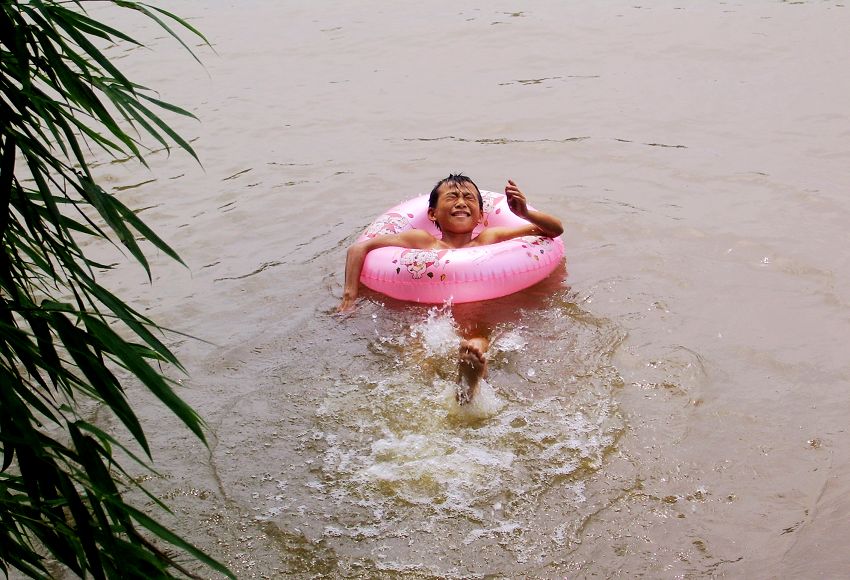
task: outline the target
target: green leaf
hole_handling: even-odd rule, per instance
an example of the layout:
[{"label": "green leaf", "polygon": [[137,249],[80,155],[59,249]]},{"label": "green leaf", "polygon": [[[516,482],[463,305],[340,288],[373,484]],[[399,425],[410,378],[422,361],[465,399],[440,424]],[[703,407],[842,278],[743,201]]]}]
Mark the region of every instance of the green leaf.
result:
[{"label": "green leaf", "polygon": [[224,566],[204,553],[193,545],[187,542],[163,526],[142,512],[130,506],[124,506],[129,515],[139,523],[143,527],[162,539],[175,546],[187,552],[211,568],[225,575],[231,579],[236,577]]},{"label": "green leaf", "polygon": [[[232,576],[225,567],[123,500],[122,492],[132,487],[145,493],[155,507],[168,508],[128,475],[113,453],[147,467],[151,452],[141,425],[127,399],[116,369],[125,369],[204,442],[203,421],[175,392],[173,383],[152,362],[166,362],[183,371],[181,364],[157,335],[162,329],[97,283],[94,269],[111,267],[87,257],[88,239],[101,238],[126,249],[151,278],[150,266],[137,236],[179,263],[179,255],[124,203],[104,191],[92,172],[93,152],[147,164],[142,155],[152,141],[166,149],[175,144],[197,159],[195,151],[158,113],[195,117],[185,109],[160,99],[158,94],[124,76],[103,47],[112,42],[142,46],[129,35],[89,15],[80,0],[29,0],[0,3],[0,148],[4,149],[0,172],[0,374],[0,445],[4,461],[0,474],[0,571],[8,575],[17,571],[35,578],[51,578],[41,555],[46,553],[73,576],[103,578],[123,577],[130,570],[139,577],[171,577],[188,571],[136,529],[138,525],[215,570]],[[177,31],[207,40],[186,21],[165,10],[130,0],[111,0],[112,6],[137,11],[176,39],[196,58]],[[111,433],[81,417],[91,417],[92,405],[115,416],[148,456],[138,457]]]},{"label": "green leaf", "polygon": [[182,38],[173,31],[163,20],[156,16],[155,12],[161,14],[174,21],[200,38],[205,44],[209,45],[208,41],[198,30],[191,26],[188,22],[172,13],[152,5],[135,2],[127,2],[123,1],[119,3],[124,6],[136,9],[155,21],[184,47],[195,59],[201,65],[200,61],[188,45],[184,42]]},{"label": "green leaf", "polygon": [[138,109],[144,116],[155,124],[182,148],[197,160],[197,156],[190,144],[172,129],[163,121],[159,117],[138,101],[129,101],[125,104],[134,109]]},{"label": "green leaf", "polygon": [[67,33],[77,44],[81,48],[85,51],[86,56],[94,60],[106,71],[112,76],[127,86],[131,86],[130,81],[118,70],[86,36],[80,31],[73,18],[69,16],[70,11],[58,6],[51,6],[53,21]]},{"label": "green leaf", "polygon": [[53,312],[51,316],[52,325],[56,330],[65,348],[90,383],[93,391],[97,393],[127,428],[149,457],[150,451],[146,438],[137,418],[129,406],[118,382],[114,375],[99,361],[89,349],[92,344],[101,349],[103,345],[93,341],[94,337],[76,328],[60,312]]},{"label": "green leaf", "polygon": [[149,96],[142,93],[138,95],[139,97],[155,104],[161,108],[175,113],[195,119],[197,119],[197,117],[189,111],[166,102]]},{"label": "green leaf", "polygon": [[92,316],[83,315],[85,325],[92,335],[99,338],[102,344],[109,345],[109,352],[113,354],[152,392],[173,411],[178,418],[203,441],[205,441],[201,421],[197,414],[182,400],[176,394],[159,373],[154,370],[135,350],[131,348],[107,325]]},{"label": "green leaf", "polygon": [[165,360],[176,366],[181,370],[184,370],[176,358],[165,345],[148,330],[145,325],[154,325],[151,321],[141,315],[122,302],[116,297],[89,277],[83,276],[82,279],[91,295],[112,311],[119,319],[129,327]]},{"label": "green leaf", "polygon": [[138,245],[135,238],[114,208],[111,197],[87,177],[80,175],[79,181],[89,200],[101,216],[115,233],[123,244],[144,268],[150,281],[151,275],[148,261]]},{"label": "green leaf", "polygon": [[185,266],[186,265],[175,251],[158,236],[131,210],[116,198],[112,197],[112,203],[122,218],[128,222],[136,231],[171,258]]}]

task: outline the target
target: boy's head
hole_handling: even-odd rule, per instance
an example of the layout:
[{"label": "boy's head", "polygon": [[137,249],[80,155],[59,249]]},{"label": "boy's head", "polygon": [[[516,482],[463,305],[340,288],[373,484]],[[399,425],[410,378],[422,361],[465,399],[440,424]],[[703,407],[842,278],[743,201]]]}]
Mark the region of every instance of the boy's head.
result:
[{"label": "boy's head", "polygon": [[437,182],[430,194],[429,201],[429,208],[433,209],[436,207],[439,195],[443,186],[447,186],[454,187],[471,185],[477,194],[479,209],[483,211],[483,199],[477,185],[468,177],[461,173],[457,174],[451,174],[447,177]]},{"label": "boy's head", "polygon": [[479,223],[483,210],[483,198],[476,184],[469,178],[461,174],[450,174],[447,178],[440,180],[435,186],[430,194],[428,216],[438,229],[443,230],[447,227],[449,231],[464,233],[469,232]]}]

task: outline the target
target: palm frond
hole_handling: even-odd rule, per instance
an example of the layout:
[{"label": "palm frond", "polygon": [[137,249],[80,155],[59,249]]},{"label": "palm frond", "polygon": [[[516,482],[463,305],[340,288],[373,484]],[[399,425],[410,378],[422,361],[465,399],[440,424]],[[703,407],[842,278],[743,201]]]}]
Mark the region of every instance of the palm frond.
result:
[{"label": "palm frond", "polygon": [[[131,375],[204,442],[204,424],[198,414],[181,399],[159,365],[164,362],[182,370],[179,362],[160,337],[164,330],[96,282],[95,270],[108,267],[88,258],[77,240],[101,237],[126,251],[151,275],[139,237],[180,263],[178,254],[123,203],[100,186],[91,171],[92,151],[145,163],[143,142],[150,139],[165,148],[175,145],[197,159],[195,151],[159,114],[193,115],[186,110],[160,99],[156,93],[129,80],[99,47],[107,43],[142,44],[129,35],[89,15],[83,1],[30,0],[0,3],[0,173],[0,394],[0,570],[7,575],[14,569],[34,578],[50,578],[45,558],[53,558],[79,577],[124,578],[129,570],[141,577],[191,576],[159,542],[180,550],[217,572],[233,577],[225,567],[123,499],[127,489],[138,488],[163,509],[168,509],[132,478],[113,455],[113,449],[148,470],[151,451],[142,425],[130,404],[119,376]],[[197,60],[180,33],[207,40],[183,19],[163,9],[131,0],[110,0],[113,5],[145,15],[173,37]],[[85,419],[81,409],[93,402],[106,408],[118,419],[145,456],[135,455],[129,446]]]}]

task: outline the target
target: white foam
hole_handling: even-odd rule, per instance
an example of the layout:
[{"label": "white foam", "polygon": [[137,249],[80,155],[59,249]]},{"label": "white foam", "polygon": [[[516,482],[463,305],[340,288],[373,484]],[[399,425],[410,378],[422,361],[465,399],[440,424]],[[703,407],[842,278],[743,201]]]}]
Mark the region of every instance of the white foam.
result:
[{"label": "white foam", "polygon": [[[596,499],[585,471],[602,467],[624,425],[605,380],[585,379],[584,368],[573,368],[558,361],[525,354],[539,346],[536,334],[517,327],[496,331],[490,352],[511,363],[507,373],[497,362],[491,366],[490,382],[481,380],[478,391],[468,404],[458,405],[455,381],[459,343],[458,328],[448,308],[435,307],[409,327],[409,332],[399,332],[400,321],[387,336],[374,338],[375,364],[360,375],[341,378],[330,388],[316,413],[317,423],[298,438],[307,456],[321,462],[321,476],[312,467],[310,476],[298,486],[315,500],[314,515],[334,515],[318,529],[325,537],[350,539],[385,538],[412,524],[418,533],[440,534],[451,528],[458,543],[477,544],[510,543],[518,560],[536,556],[527,551],[527,529],[546,534],[556,546],[574,542],[572,525],[557,526],[561,521],[531,522],[524,514],[555,490],[560,502],[578,507]],[[264,504],[267,514],[299,514],[297,503],[290,506],[281,494],[290,493],[294,483],[277,488]]]},{"label": "white foam", "polygon": [[448,305],[440,307],[433,307],[429,310],[427,318],[423,322],[412,325],[411,330],[411,336],[420,339],[425,347],[429,356],[440,356],[453,355],[458,351],[460,344],[460,338],[457,333],[457,327]]},{"label": "white foam", "polygon": [[502,352],[518,352],[524,350],[527,344],[527,340],[522,336],[519,330],[511,330],[503,333],[493,342],[492,348],[497,351]]},{"label": "white foam", "polygon": [[478,391],[467,404],[460,405],[457,400],[457,384],[442,380],[444,384],[441,398],[448,411],[448,415],[455,419],[463,421],[475,421],[495,416],[504,406],[504,402],[499,397],[495,390],[487,381],[482,379],[479,384]]},{"label": "white foam", "polygon": [[368,466],[360,472],[359,477],[365,480],[379,485],[381,489],[414,504],[429,505],[437,509],[464,513],[480,519],[481,511],[473,506],[483,497],[502,487],[501,475],[510,471],[515,458],[513,453],[481,446],[460,437],[428,436],[421,434],[407,434],[400,437],[391,434],[371,444],[372,454],[364,463]]},{"label": "white foam", "polygon": [[466,546],[481,538],[491,538],[513,534],[518,531],[522,531],[524,529],[518,523],[512,522],[502,522],[499,526],[486,529],[476,529],[469,532],[463,542]]},{"label": "white foam", "polygon": [[[490,521],[491,503],[508,488],[519,494],[529,492],[535,495],[552,482],[574,473],[589,460],[592,466],[601,463],[605,451],[614,441],[619,422],[612,415],[612,405],[607,401],[547,397],[529,405],[527,400],[512,404],[502,400],[488,381],[481,381],[479,391],[470,403],[460,406],[455,399],[455,382],[438,379],[430,388],[420,385],[403,386],[408,379],[383,380],[367,395],[372,404],[382,401],[370,421],[359,413],[362,405],[338,405],[339,413],[357,416],[355,423],[368,432],[377,426],[380,430],[366,447],[350,447],[351,442],[327,430],[313,430],[304,434],[311,440],[321,433],[327,446],[320,456],[329,481],[349,481],[354,487],[337,488],[338,494],[331,494],[337,503],[357,497],[378,511],[394,498],[441,513],[460,514],[482,522]],[[573,505],[586,502],[584,483],[568,484],[562,483]],[[520,490],[529,475],[544,486]],[[404,415],[404,422],[389,421],[394,414]]]}]

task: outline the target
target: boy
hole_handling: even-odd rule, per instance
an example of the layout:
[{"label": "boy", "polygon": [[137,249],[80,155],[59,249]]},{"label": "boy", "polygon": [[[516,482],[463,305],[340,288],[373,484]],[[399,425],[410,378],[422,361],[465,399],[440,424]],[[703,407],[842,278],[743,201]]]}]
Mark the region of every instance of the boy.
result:
[{"label": "boy", "polygon": [[[508,204],[512,212],[527,221],[527,225],[512,227],[498,227],[486,228],[473,238],[473,230],[481,221],[483,201],[479,189],[471,179],[461,174],[451,174],[436,184],[431,193],[429,200],[428,217],[441,232],[441,237],[437,238],[424,230],[416,229],[380,236],[353,244],[347,251],[344,293],[339,312],[352,310],[358,295],[360,276],[366,255],[373,249],[390,246],[417,249],[454,249],[491,244],[522,236],[538,235],[555,238],[564,232],[560,220],[546,213],[530,210],[527,206],[526,197],[512,180],[508,180],[505,190]],[[460,348],[458,383],[467,387],[458,397],[458,403],[465,404],[473,397],[481,379],[486,377],[487,370],[486,353],[489,347],[489,339],[479,336],[462,339]]]}]

